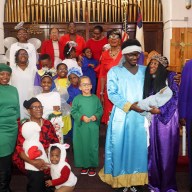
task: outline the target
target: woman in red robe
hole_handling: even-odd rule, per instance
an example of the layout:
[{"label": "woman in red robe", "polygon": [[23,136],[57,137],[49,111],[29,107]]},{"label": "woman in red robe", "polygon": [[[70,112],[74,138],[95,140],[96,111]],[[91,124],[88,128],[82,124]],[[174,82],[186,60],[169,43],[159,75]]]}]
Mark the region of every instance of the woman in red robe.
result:
[{"label": "woman in red robe", "polygon": [[117,65],[122,57],[121,48],[121,35],[119,31],[117,30],[112,30],[107,34],[108,42],[110,45],[110,49],[107,50],[103,52],[101,56],[101,60],[99,80],[101,84],[101,86],[98,86],[99,90],[97,90],[97,94],[100,98],[103,105],[103,108],[104,112],[102,118],[102,123],[108,124],[107,123],[109,119],[109,116],[113,106],[112,102],[108,99],[107,91],[106,86],[107,73],[112,67]]}]

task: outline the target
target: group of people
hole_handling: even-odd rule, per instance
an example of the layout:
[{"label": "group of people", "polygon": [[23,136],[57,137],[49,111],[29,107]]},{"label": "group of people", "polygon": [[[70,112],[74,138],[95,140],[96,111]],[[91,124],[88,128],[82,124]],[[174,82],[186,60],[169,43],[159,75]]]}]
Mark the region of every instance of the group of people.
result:
[{"label": "group of people", "polygon": [[[74,160],[74,165],[81,168],[81,174],[92,176],[96,175],[96,168],[99,164],[99,128],[101,122],[107,125],[104,167],[99,172],[100,179],[119,192],[132,191],[144,191],[147,184],[147,190],[159,192],[177,191],[176,178],[176,166],[179,149],[179,121],[178,108],[179,88],[175,73],[167,70],[169,63],[165,56],[157,55],[152,57],[147,67],[142,65],[142,51],[141,44],[135,39],[129,39],[122,43],[120,31],[116,30],[109,31],[106,38],[102,34],[103,30],[101,26],[96,26],[93,31],[93,37],[86,42],[81,36],[77,35],[74,22],[68,24],[68,33],[59,39],[59,30],[54,28],[50,30],[50,40],[44,41],[42,45],[42,53],[39,59],[39,70],[36,69],[36,64],[30,60],[31,55],[27,40],[27,32],[24,28],[18,30],[18,48],[15,53],[15,62],[10,63],[10,67],[5,64],[0,64],[0,93],[1,97],[0,104],[1,108],[0,113],[0,191],[5,192],[9,191],[9,184],[11,177],[11,161],[28,176],[27,192],[35,192],[49,191],[54,186],[57,192],[69,192],[74,190],[77,180],[66,159],[66,150],[69,146],[64,144],[65,135],[70,134],[73,140]],[[34,95],[34,86],[41,86],[41,91]],[[109,44],[106,50],[102,49],[106,43]],[[27,117],[25,121],[20,120]],[[49,168],[52,179],[49,175]],[[180,99],[180,103],[185,100]]]}]

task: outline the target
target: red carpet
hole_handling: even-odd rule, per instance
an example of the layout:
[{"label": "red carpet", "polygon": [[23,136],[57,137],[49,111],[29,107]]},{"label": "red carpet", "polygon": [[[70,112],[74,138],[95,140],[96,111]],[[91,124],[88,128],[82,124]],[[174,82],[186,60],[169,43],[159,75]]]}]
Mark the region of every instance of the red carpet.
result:
[{"label": "red carpet", "polygon": [[189,163],[189,159],[188,156],[179,156],[177,164],[177,172],[188,172],[189,170],[189,166],[188,168]]}]

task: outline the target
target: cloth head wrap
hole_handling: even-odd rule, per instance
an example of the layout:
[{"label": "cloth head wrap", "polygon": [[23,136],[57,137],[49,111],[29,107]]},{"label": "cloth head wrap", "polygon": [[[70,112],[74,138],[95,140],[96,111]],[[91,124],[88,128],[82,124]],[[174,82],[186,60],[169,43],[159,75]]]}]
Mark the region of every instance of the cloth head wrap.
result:
[{"label": "cloth head wrap", "polygon": [[79,77],[83,76],[82,75],[79,69],[74,67],[73,67],[69,69],[67,76],[68,77],[72,74],[74,74],[78,76]]},{"label": "cloth head wrap", "polygon": [[0,63],[0,72],[5,71],[11,73],[12,73],[12,69],[6,64],[2,63]]},{"label": "cloth head wrap", "polygon": [[166,68],[168,67],[169,63],[167,58],[158,54],[153,56],[152,55],[150,62],[148,63],[150,63],[152,59],[156,60]]},{"label": "cloth head wrap", "polygon": [[33,97],[29,100],[25,100],[23,104],[23,106],[27,109],[29,109],[31,105],[35,102],[37,102],[41,103],[37,98]]},{"label": "cloth head wrap", "polygon": [[121,45],[122,53],[123,54],[127,54],[133,52],[137,52],[141,53],[142,49],[141,50],[141,45],[139,41],[135,39],[128,39],[127,41],[123,42],[122,47]]}]

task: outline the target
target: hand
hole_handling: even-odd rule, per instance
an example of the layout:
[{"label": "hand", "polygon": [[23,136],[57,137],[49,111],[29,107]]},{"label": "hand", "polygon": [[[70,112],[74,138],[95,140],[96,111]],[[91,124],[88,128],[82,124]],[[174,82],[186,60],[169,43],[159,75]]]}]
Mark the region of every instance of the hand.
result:
[{"label": "hand", "polygon": [[181,75],[182,74],[178,73],[174,76],[174,81],[179,85],[181,81]]},{"label": "hand", "polygon": [[41,159],[35,159],[31,161],[31,164],[36,167],[36,168],[40,170],[44,170],[45,168],[46,166],[47,168],[45,161]]},{"label": "hand", "polygon": [[179,122],[181,126],[185,126],[186,124],[186,119],[185,118],[181,118],[180,120],[179,118]]},{"label": "hand", "polygon": [[49,180],[45,181],[46,188],[47,187],[53,186],[52,185],[52,181],[50,180]]},{"label": "hand", "polygon": [[161,113],[160,109],[156,108],[157,107],[149,106],[152,108],[149,112],[152,114],[160,114]]},{"label": "hand", "polygon": [[141,113],[145,111],[141,109],[140,109],[137,104],[139,102],[136,102],[132,104],[130,108],[130,110],[132,110],[136,112]]},{"label": "hand", "polygon": [[97,120],[96,115],[95,117],[94,115],[90,117],[91,121],[96,121]]},{"label": "hand", "polygon": [[91,119],[86,116],[85,117],[84,115],[83,120],[85,123],[89,123]]},{"label": "hand", "polygon": [[94,64],[89,64],[90,67],[94,68]]}]

